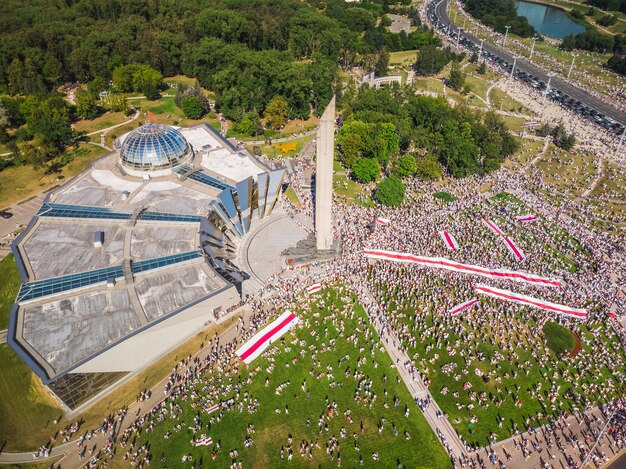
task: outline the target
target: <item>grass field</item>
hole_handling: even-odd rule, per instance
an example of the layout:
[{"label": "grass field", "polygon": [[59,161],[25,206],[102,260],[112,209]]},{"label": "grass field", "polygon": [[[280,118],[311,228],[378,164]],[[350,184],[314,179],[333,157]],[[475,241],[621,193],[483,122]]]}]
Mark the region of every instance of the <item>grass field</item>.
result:
[{"label": "grass field", "polygon": [[0,330],[7,329],[10,311],[15,299],[21,283],[21,278],[13,254],[10,254],[0,262]]},{"label": "grass field", "polygon": [[90,120],[81,120],[75,123],[72,127],[77,131],[82,131],[90,133],[116,125],[131,119],[122,112],[108,112]]},{"label": "grass field", "polygon": [[[312,135],[290,140],[289,140],[288,144],[296,144],[295,150],[291,150],[284,153],[278,148],[275,147],[283,144],[277,143],[273,145],[259,145],[261,148],[261,153],[267,155],[268,158],[277,158],[292,157],[298,154],[303,148],[315,135]],[[254,145],[248,145],[247,147],[252,153]]]},{"label": "grass field", "polygon": [[30,451],[41,446],[46,441],[48,436],[60,428],[54,426],[52,421],[62,415],[62,411],[25,363],[11,350],[7,344],[0,344],[0,423],[0,447],[6,442],[5,451]]},{"label": "grass field", "polygon": [[336,174],[333,177],[334,184],[333,188],[333,192],[338,195],[345,198],[345,202],[355,203],[360,205],[369,206],[373,205],[373,202],[370,197],[359,183],[351,179],[344,175]]},{"label": "grass field", "polygon": [[67,162],[60,174],[45,176],[42,170],[35,170],[30,166],[11,167],[0,172],[0,207],[4,207],[20,201],[59,184],[65,180],[83,171],[90,162],[107,153],[105,149],[98,146],[82,143],[77,150],[69,149],[63,157]]},{"label": "grass field", "polygon": [[489,95],[491,105],[496,109],[508,112],[512,112],[524,114],[529,114],[528,109],[520,103],[515,100],[503,91],[498,88],[494,87],[491,91]]},{"label": "grass field", "polygon": [[[142,434],[138,444],[148,443],[154,457],[150,467],[180,467],[182,456],[191,454],[200,467],[226,467],[232,462],[229,452],[236,449],[239,455],[234,460],[242,462],[244,467],[336,467],[338,451],[342,466],[355,468],[361,455],[365,467],[397,468],[399,463],[411,468],[444,468],[450,466],[448,457],[398,376],[389,357],[380,344],[360,306],[345,305],[346,297],[340,298],[336,291],[326,289],[314,300],[311,308],[298,311],[297,315],[305,322],[303,326],[288,334],[248,368],[243,366],[226,375],[201,377],[196,387],[195,398],[176,400],[182,407],[182,415],[172,420],[168,417],[149,433]],[[220,400],[235,399],[232,408],[222,411],[219,422],[192,406],[191,402],[212,404],[218,401],[213,397],[205,397],[212,386],[218,386]],[[212,462],[211,453],[216,446],[194,448],[189,441],[205,434],[221,445]],[[311,457],[299,455],[298,447],[304,440],[312,444]],[[253,443],[248,449],[243,445],[249,424],[254,424]],[[331,455],[324,450],[330,437],[336,437],[340,445]],[[287,462],[288,436],[293,437],[293,461]],[[191,431],[195,415],[199,415],[201,431]],[[368,399],[365,384],[376,396],[376,400]],[[178,432],[172,427],[180,421],[184,427]],[[379,460],[374,462],[371,455],[379,452]],[[233,389],[235,382],[243,383],[239,390]],[[285,461],[280,460],[281,446],[284,450]],[[318,431],[318,422],[321,417],[323,426]],[[405,439],[404,431],[409,432],[410,440]],[[166,432],[172,432],[168,439],[163,439]],[[398,435],[394,436],[393,426],[398,428]],[[314,447],[313,441],[318,441],[320,449]],[[349,337],[344,335],[343,330],[350,331]],[[377,431],[377,425],[382,425],[382,431]],[[254,401],[256,409],[249,409]],[[210,430],[206,430],[211,419]]]},{"label": "grass field", "polygon": [[414,79],[413,84],[414,87],[419,90],[424,90],[437,93],[439,94],[443,94],[443,85],[441,80],[433,78],[423,77],[417,77],[417,75]]},{"label": "grass field", "polygon": [[433,197],[438,199],[446,203],[452,202],[458,199],[457,198],[457,197],[452,194],[449,193],[444,191],[440,191],[433,194]]},{"label": "grass field", "polygon": [[300,208],[301,207],[301,203],[296,193],[292,187],[288,187],[285,191],[285,195],[288,199],[296,208]]},{"label": "grass field", "polygon": [[546,344],[555,354],[560,355],[568,353],[573,350],[575,343],[575,339],[570,330],[553,321],[549,321],[544,324],[543,328],[543,332],[546,339]]},{"label": "grass field", "polygon": [[402,51],[390,52],[389,56],[389,63],[392,67],[394,65],[407,66],[411,63],[415,63],[417,55],[417,50],[409,50],[407,51]]},{"label": "grass field", "polygon": [[536,167],[543,173],[542,180],[559,191],[574,196],[580,195],[583,191],[591,182],[595,174],[594,156],[590,154],[575,152],[566,152],[551,145],[541,159],[536,163]]},{"label": "grass field", "polygon": [[509,158],[519,165],[523,166],[527,164],[536,156],[540,153],[543,148],[544,142],[541,140],[527,139],[523,139],[516,137],[516,138],[520,144],[519,150],[513,155]]}]

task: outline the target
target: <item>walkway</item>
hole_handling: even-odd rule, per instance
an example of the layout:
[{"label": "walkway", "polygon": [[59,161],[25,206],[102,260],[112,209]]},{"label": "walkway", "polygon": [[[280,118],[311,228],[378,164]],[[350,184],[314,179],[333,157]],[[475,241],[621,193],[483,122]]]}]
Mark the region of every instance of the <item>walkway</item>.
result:
[{"label": "walkway", "polygon": [[[286,142],[300,138],[302,138],[316,134],[318,129],[317,128],[301,133],[293,134],[289,136],[275,139],[271,139],[272,144],[277,143]],[[247,145],[256,144],[265,144],[265,139],[263,140],[245,141],[241,142]]]}]

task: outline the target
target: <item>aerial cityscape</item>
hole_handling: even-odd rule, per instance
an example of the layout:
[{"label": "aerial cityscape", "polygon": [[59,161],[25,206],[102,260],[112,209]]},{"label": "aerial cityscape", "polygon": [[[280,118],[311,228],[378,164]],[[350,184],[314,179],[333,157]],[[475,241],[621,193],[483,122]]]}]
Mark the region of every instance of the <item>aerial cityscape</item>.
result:
[{"label": "aerial cityscape", "polygon": [[626,0],[32,0],[0,3],[0,469],[163,468],[444,468],[523,469],[626,468]]}]

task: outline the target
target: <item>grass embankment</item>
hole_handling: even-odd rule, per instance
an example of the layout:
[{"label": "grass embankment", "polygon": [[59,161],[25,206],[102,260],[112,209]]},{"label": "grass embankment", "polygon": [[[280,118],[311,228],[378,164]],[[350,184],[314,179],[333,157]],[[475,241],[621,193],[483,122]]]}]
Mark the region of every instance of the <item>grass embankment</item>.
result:
[{"label": "grass embankment", "polygon": [[20,287],[21,281],[21,277],[14,258],[13,254],[10,254],[0,262],[0,330],[7,329],[10,311]]},{"label": "grass embankment", "polygon": [[[371,327],[361,306],[346,306],[336,291],[327,289],[320,293],[313,306],[296,313],[306,324],[270,346],[269,353],[255,360],[249,368],[242,365],[231,375],[204,375],[196,386],[197,398],[177,399],[183,410],[181,415],[157,424],[152,432],[142,434],[137,444],[148,443],[155,467],[179,467],[183,456],[191,454],[195,463],[204,466],[226,467],[232,462],[228,452],[237,449],[236,461],[241,461],[244,467],[337,467],[337,449],[332,456],[325,451],[327,441],[333,436],[339,440],[342,467],[357,467],[360,455],[367,467],[391,467],[440,468],[451,466],[448,457],[413,400]],[[221,400],[234,399],[234,409],[224,412],[220,422],[191,404],[203,402],[207,393],[214,386],[226,390],[218,395]],[[221,444],[214,461],[210,461],[214,446],[194,448],[189,442],[205,434]],[[312,456],[298,454],[301,441],[317,441],[320,448],[312,447]],[[243,444],[249,424],[254,424],[253,443],[248,449]],[[293,460],[287,462],[288,436],[293,438]],[[199,431],[190,430],[197,414],[201,420]],[[245,383],[240,390],[225,391],[235,382]],[[364,387],[366,383],[370,392],[377,398],[371,402]],[[179,432],[172,427],[179,422],[184,426]],[[379,452],[379,461],[373,461],[373,452]],[[319,418],[324,419],[321,433],[318,427]],[[284,461],[280,459],[281,447],[285,449]],[[252,402],[256,403],[254,412],[248,409]],[[206,399],[207,406],[218,400]],[[397,427],[399,435],[394,436],[393,426]],[[409,433],[411,440],[405,439],[404,431]],[[163,437],[168,431],[172,434],[167,440]],[[383,426],[382,432],[377,430],[378,424]],[[213,420],[208,431],[209,420]]]},{"label": "grass embankment", "polygon": [[544,324],[543,331],[547,346],[558,356],[570,353],[573,349],[575,344],[575,338],[570,330],[553,321],[549,321]]}]

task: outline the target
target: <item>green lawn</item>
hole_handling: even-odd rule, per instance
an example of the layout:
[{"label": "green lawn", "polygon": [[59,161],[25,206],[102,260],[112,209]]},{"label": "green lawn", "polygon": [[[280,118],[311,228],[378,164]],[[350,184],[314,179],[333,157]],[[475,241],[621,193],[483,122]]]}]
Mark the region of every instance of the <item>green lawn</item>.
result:
[{"label": "green lawn", "polygon": [[414,79],[413,84],[414,87],[419,90],[424,90],[434,92],[439,94],[443,94],[443,85],[441,80],[433,78],[423,77],[417,77],[417,75]]},{"label": "green lawn", "polygon": [[41,446],[46,440],[48,435],[53,434],[58,428],[53,425],[53,420],[60,417],[62,412],[55,402],[25,363],[11,350],[7,344],[0,344],[0,404],[0,446],[6,441],[5,451],[30,451]]},{"label": "green lawn", "polygon": [[417,55],[417,50],[409,50],[407,51],[402,51],[390,52],[389,57],[389,61],[390,65],[408,66],[409,63],[415,63]]},{"label": "green lawn", "polygon": [[[315,135],[311,135],[309,136],[303,137],[290,140],[287,142],[279,142],[272,145],[260,145],[261,149],[261,153],[266,155],[270,158],[286,158],[292,157],[298,154],[303,148]],[[283,145],[284,143],[291,144],[295,144],[296,146],[295,150],[291,150],[284,153],[279,149],[274,147]],[[254,145],[248,145],[247,147],[252,153]]]},{"label": "green lawn", "polygon": [[370,197],[359,183],[343,175],[335,174],[333,177],[334,184],[333,189],[333,193],[343,198],[343,202],[349,202],[359,204],[357,205],[371,206],[373,203]]},{"label": "green lawn", "polygon": [[447,203],[457,200],[457,197],[452,194],[449,193],[444,191],[440,191],[433,194],[433,197]]},{"label": "green lawn", "polygon": [[504,111],[509,112],[513,112],[517,113],[528,114],[529,112],[523,105],[512,98],[507,94],[503,91],[498,88],[494,87],[491,91],[489,96],[491,104],[495,109]]},{"label": "green lawn", "polygon": [[21,278],[13,254],[10,254],[0,262],[0,330],[7,329],[10,311],[15,299],[21,283]]},{"label": "green lawn", "polygon": [[66,152],[61,159],[67,163],[62,169],[61,173],[47,176],[40,170],[34,170],[31,166],[9,167],[0,172],[0,207],[4,207],[28,198],[38,193],[49,189],[61,183],[67,179],[83,171],[90,162],[105,154],[106,150],[98,146],[82,143],[77,150],[71,149]]},{"label": "green lawn", "polygon": [[[179,467],[182,456],[191,454],[201,467],[226,467],[232,462],[228,452],[236,449],[244,467],[305,467],[328,468],[337,466],[337,449],[332,456],[324,450],[331,436],[339,440],[342,467],[357,467],[360,454],[366,467],[396,468],[399,462],[409,468],[450,468],[449,458],[412,399],[370,326],[362,307],[344,303],[349,297],[340,297],[336,290],[325,289],[312,303],[312,307],[298,310],[297,315],[306,324],[270,347],[269,352],[253,362],[249,369],[243,365],[231,372],[220,376],[204,375],[197,384],[195,397],[177,400],[183,412],[173,420],[168,416],[149,433],[142,433],[138,444],[148,443],[154,457],[150,467]],[[216,413],[209,416],[190,403],[211,405],[218,402],[209,389],[216,385],[224,391],[218,394],[221,401],[234,398],[233,408],[224,411],[220,421],[215,421]],[[221,444],[214,461],[210,455],[216,446],[193,448],[189,441],[205,434]],[[304,440],[319,443],[320,449],[313,447],[311,459],[299,455],[299,445]],[[249,423],[254,425],[253,444],[248,449],[243,444]],[[288,435],[293,437],[293,460],[287,463]],[[363,385],[369,382],[376,399],[369,403]],[[187,427],[194,427],[193,417],[198,414],[202,429],[194,432]],[[241,390],[230,389],[235,382],[243,383]],[[380,453],[378,463],[372,460],[373,451]],[[320,432],[317,425],[321,416],[325,419]],[[178,422],[184,424],[179,432],[173,428]],[[281,447],[285,449],[285,461],[280,460]],[[249,407],[252,402],[257,403],[254,411]],[[171,432],[169,439],[163,439],[166,432]],[[410,440],[404,439],[405,430],[410,436]],[[378,424],[383,426],[382,433],[377,430]],[[367,340],[364,333],[367,329],[370,336]],[[345,437],[340,434],[343,427],[346,433]],[[394,437],[393,426],[399,431]],[[211,419],[210,431],[206,427]],[[364,432],[359,431],[362,422]]]},{"label": "green lawn", "polygon": [[540,160],[536,162],[536,167],[543,173],[542,180],[549,185],[561,192],[575,196],[580,195],[584,190],[593,180],[595,173],[594,156],[590,154],[582,153],[574,151],[567,152],[550,145],[545,153]]},{"label": "green lawn", "polygon": [[553,321],[549,321],[544,324],[543,328],[543,332],[546,339],[546,344],[555,354],[560,355],[569,353],[573,350],[575,343],[574,336],[570,330]]},{"label": "green lawn", "polygon": [[296,208],[300,208],[301,207],[301,203],[296,193],[292,187],[288,187],[285,191],[285,195],[288,199]]},{"label": "green lawn", "polygon": [[94,119],[88,120],[81,120],[75,123],[72,127],[77,131],[82,131],[89,133],[116,125],[131,119],[122,112],[108,112]]}]

